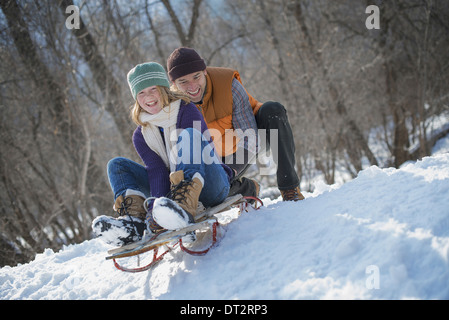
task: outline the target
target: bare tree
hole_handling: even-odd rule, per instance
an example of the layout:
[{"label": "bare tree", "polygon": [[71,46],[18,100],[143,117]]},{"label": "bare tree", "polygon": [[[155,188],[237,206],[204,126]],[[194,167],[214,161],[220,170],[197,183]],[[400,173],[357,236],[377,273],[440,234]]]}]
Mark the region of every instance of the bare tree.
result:
[{"label": "bare tree", "polygon": [[[123,116],[122,108],[123,102],[121,98],[121,90],[119,85],[101,54],[93,37],[90,33],[81,16],[79,28],[73,28],[72,30],[82,50],[84,57],[90,68],[95,82],[103,94],[105,101],[106,110],[110,113],[118,129],[118,133],[122,138],[123,141],[129,141],[130,137],[132,133],[130,123],[128,118]],[[73,0],[59,0],[59,5],[64,14],[68,6],[74,5]]]},{"label": "bare tree", "polygon": [[[90,148],[91,139],[80,108],[76,104],[72,104],[68,94],[67,80],[49,66],[38,49],[28,27],[31,17],[26,21],[20,4],[15,0],[1,3],[1,8],[8,24],[8,32],[13,40],[14,48],[17,52],[17,58],[13,57],[14,53],[5,54],[5,59],[12,63],[11,67],[24,75],[7,83],[8,90],[2,91],[2,129],[2,136],[7,153],[2,150],[3,168],[1,182],[6,193],[2,202],[2,239],[12,239],[3,245],[20,254],[17,261],[30,258],[33,254],[49,247],[56,249],[65,243],[86,239],[90,234],[89,224],[92,218],[90,211],[91,203],[88,199],[92,196],[92,187],[101,181],[97,173],[97,164]],[[21,125],[22,130],[13,127],[15,123]],[[2,256],[7,262],[11,256]],[[5,122],[12,118],[13,122]]]},{"label": "bare tree", "polygon": [[[303,187],[313,191],[315,179],[321,178],[330,184],[355,175],[366,165],[399,166],[406,161],[428,155],[436,140],[449,133],[448,125],[437,131],[432,131],[433,120],[449,111],[449,64],[447,58],[449,47],[449,10],[444,0],[406,0],[376,1],[380,10],[380,30],[367,30],[365,8],[373,1],[335,0],[270,0],[184,1],[156,0],[75,2],[80,6],[80,29],[65,29],[66,9],[74,0],[40,1],[5,0],[0,2],[0,79],[0,135],[3,145],[0,151],[0,248],[0,265],[29,261],[37,252],[90,238],[90,224],[95,214],[110,212],[112,196],[105,170],[107,161],[117,155],[140,161],[131,144],[132,122],[126,109],[132,102],[125,75],[136,63],[152,60],[165,65],[168,54],[177,46],[191,46],[198,50],[209,65],[229,67],[239,70],[245,88],[260,101],[277,100],[286,107],[295,138],[297,166]],[[271,186],[275,180],[264,179],[264,186]]]},{"label": "bare tree", "polygon": [[203,0],[193,0],[192,7],[191,17],[189,26],[187,31],[185,31],[180,20],[174,10],[169,0],[161,0],[166,9],[175,28],[182,46],[188,47],[193,45],[198,21],[200,7]]}]

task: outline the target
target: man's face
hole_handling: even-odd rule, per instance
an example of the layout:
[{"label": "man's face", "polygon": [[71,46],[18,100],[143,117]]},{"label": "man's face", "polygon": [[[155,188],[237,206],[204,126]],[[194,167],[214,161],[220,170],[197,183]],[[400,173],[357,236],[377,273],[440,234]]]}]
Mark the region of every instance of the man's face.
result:
[{"label": "man's face", "polygon": [[206,74],[207,74],[206,70],[203,70],[186,75],[175,80],[174,82],[177,88],[181,91],[189,96],[193,103],[197,103],[202,101],[206,88]]}]

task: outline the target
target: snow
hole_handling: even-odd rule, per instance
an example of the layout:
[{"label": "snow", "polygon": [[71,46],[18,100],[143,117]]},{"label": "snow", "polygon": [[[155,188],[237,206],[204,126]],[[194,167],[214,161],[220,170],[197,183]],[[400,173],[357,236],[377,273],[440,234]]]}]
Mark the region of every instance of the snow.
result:
[{"label": "snow", "polygon": [[95,238],[79,244],[66,246],[58,252],[47,249],[30,263],[0,269],[0,299],[141,299],[176,300],[241,299],[245,300],[338,299],[449,299],[449,144],[447,138],[436,145],[433,155],[413,163],[407,163],[399,169],[370,167],[360,172],[356,179],[341,185],[317,184],[313,193],[305,193],[306,200],[298,202],[283,202],[266,198],[264,207],[244,213],[239,217],[236,208],[221,215],[220,219],[225,225],[226,233],[217,246],[204,256],[190,256],[178,250],[166,255],[163,261],[152,270],[134,274],[122,272],[114,268],[113,263],[105,258],[110,247]]},{"label": "snow", "polygon": [[164,197],[160,197],[154,201],[153,209],[154,211],[153,218],[158,225],[168,230],[177,230],[185,227],[189,225],[189,217],[187,214],[183,214],[183,209],[174,201],[170,199]]}]

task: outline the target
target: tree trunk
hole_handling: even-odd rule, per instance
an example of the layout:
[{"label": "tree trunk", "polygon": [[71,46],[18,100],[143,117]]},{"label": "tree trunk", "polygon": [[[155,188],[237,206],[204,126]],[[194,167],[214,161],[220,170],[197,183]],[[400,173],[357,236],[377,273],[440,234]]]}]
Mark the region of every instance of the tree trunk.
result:
[{"label": "tree trunk", "polygon": [[189,27],[187,33],[185,32],[180,20],[178,18],[169,0],[161,0],[167,11],[174,25],[180,41],[182,46],[189,47],[193,45],[194,38],[199,16],[199,10],[202,0],[193,0],[192,13]]},{"label": "tree trunk", "polygon": [[295,19],[300,28],[302,37],[302,44],[301,48],[304,52],[309,60],[312,64],[312,68],[316,70],[327,90],[327,97],[332,108],[325,114],[321,112],[320,117],[327,117],[326,121],[333,121],[330,117],[337,115],[341,121],[342,131],[346,138],[346,148],[351,156],[351,161],[356,169],[361,171],[361,153],[353,151],[356,149],[362,151],[368,159],[371,165],[379,165],[367,142],[361,130],[355,121],[348,112],[345,103],[342,99],[333,81],[330,79],[321,54],[321,50],[317,50],[309,31],[303,13],[301,5],[301,1],[296,1],[293,5],[292,11]]},{"label": "tree trunk", "polygon": [[[120,135],[125,146],[131,151],[129,140],[132,135],[132,127],[128,116],[124,116],[126,108],[123,105],[120,93],[121,92],[120,87],[99,51],[96,43],[80,16],[80,25],[79,29],[73,27],[72,31],[78,42],[84,55],[85,60],[88,64],[93,76],[95,82],[100,89],[105,100],[105,107],[113,119],[117,127],[119,137]],[[73,0],[59,0],[59,5],[64,14],[67,7],[71,5],[74,5]]]}]

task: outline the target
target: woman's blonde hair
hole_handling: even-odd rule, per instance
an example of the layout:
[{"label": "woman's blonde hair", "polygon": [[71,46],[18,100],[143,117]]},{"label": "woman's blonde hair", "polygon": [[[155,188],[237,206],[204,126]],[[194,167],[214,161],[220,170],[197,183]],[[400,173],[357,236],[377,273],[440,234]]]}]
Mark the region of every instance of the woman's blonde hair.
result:
[{"label": "woman's blonde hair", "polygon": [[[163,107],[161,111],[163,112],[165,108],[169,106],[173,102],[180,99],[186,103],[190,103],[190,98],[185,94],[177,91],[173,91],[168,88],[164,86],[156,86],[157,90],[158,89]],[[134,123],[141,126],[145,126],[145,123],[140,122],[140,115],[143,110],[139,104],[137,100],[135,102],[131,107],[131,117]]]}]

